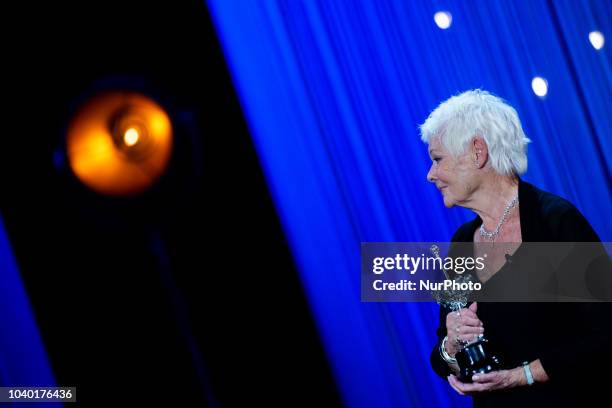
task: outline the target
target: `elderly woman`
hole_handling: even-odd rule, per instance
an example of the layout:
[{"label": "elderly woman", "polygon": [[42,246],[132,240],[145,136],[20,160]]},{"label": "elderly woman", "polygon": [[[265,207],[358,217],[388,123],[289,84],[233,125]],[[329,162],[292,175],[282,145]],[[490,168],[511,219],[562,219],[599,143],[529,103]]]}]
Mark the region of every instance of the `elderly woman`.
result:
[{"label": "elderly woman", "polygon": [[[534,406],[538,405],[569,406],[598,398],[596,392],[603,389],[597,382],[601,377],[593,374],[602,368],[609,369],[612,346],[608,316],[603,308],[590,303],[571,304],[549,303],[486,303],[478,302],[457,313],[442,308],[437,342],[431,354],[431,367],[461,395],[472,395],[475,406]],[[530,185],[519,178],[527,169],[526,151],[529,140],[525,135],[516,111],[501,99],[485,91],[472,90],[450,98],[435,109],[420,128],[423,141],[428,144],[432,164],[426,178],[440,190],[446,207],[460,206],[475,211],[476,218],[460,227],[452,237],[453,242],[513,243],[517,247],[523,242],[600,242],[598,236],[577,209],[568,201]],[[473,376],[472,382],[461,382],[456,375],[458,368],[454,357],[461,345],[473,340],[483,332],[502,355],[503,369]],[[513,271],[506,264],[503,252],[500,259],[490,261],[500,266],[476,277],[485,285],[496,273],[512,280]]]}]

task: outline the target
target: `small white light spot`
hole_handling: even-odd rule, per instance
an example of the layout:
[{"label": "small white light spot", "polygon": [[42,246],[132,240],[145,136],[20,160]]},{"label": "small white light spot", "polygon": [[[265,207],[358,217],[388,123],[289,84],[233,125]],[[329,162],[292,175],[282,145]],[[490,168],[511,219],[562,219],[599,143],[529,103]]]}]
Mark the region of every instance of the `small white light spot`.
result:
[{"label": "small white light spot", "polygon": [[439,11],[441,12],[436,12],[434,16],[434,20],[437,26],[441,29],[447,29],[451,26],[452,20],[452,16],[449,12],[445,11]]},{"label": "small white light spot", "polygon": [[596,50],[600,50],[604,46],[605,42],[605,38],[603,34],[601,32],[597,31],[593,31],[589,33],[589,40],[591,44]]},{"label": "small white light spot", "polygon": [[130,128],[125,132],[124,137],[124,143],[129,147],[134,146],[139,140],[140,136],[138,130],[134,128]]},{"label": "small white light spot", "polygon": [[546,96],[546,95],[548,91],[548,85],[547,80],[541,77],[534,77],[531,84],[532,86],[533,91],[537,96],[542,97]]}]

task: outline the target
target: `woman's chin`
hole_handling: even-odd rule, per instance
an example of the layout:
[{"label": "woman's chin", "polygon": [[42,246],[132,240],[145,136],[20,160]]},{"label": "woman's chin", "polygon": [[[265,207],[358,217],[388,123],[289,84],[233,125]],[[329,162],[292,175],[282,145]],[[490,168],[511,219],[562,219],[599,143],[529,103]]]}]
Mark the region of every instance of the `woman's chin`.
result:
[{"label": "woman's chin", "polygon": [[452,208],[454,205],[455,207],[455,201],[445,196],[444,195],[443,200],[444,204],[446,208]]}]

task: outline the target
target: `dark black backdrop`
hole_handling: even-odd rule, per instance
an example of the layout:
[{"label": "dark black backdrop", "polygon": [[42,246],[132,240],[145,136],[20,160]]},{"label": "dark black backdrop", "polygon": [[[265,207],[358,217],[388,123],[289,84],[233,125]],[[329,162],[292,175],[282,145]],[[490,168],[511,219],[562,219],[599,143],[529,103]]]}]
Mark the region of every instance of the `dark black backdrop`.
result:
[{"label": "dark black backdrop", "polygon": [[[195,0],[154,2],[113,0],[62,4],[25,4],[8,18],[12,20],[5,57],[4,98],[10,108],[5,111],[2,156],[2,213],[59,386],[77,386],[80,405],[117,405],[121,399],[129,405],[152,403],[176,406],[199,406],[211,401],[227,406],[246,401],[275,404],[312,403],[340,404],[326,359],[277,218],[205,5]],[[152,94],[169,110],[176,124],[177,148],[168,173],[155,188],[136,200],[102,198],[84,189],[66,168],[62,152],[63,133],[74,108],[89,94],[117,83]]]}]

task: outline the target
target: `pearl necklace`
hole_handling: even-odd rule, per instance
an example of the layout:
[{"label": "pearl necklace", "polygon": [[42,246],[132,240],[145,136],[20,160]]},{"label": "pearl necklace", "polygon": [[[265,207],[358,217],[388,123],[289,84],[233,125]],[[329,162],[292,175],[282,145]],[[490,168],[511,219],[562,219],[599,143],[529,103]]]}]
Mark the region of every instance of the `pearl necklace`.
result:
[{"label": "pearl necklace", "polygon": [[484,227],[484,222],[480,227],[480,236],[486,238],[490,240],[494,240],[499,233],[501,227],[506,220],[511,210],[518,202],[518,196],[516,196],[505,208],[502,216],[496,228],[493,232],[486,231]]}]

